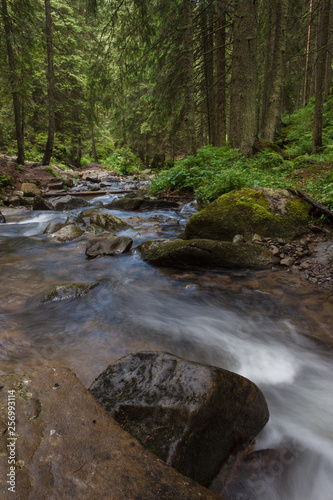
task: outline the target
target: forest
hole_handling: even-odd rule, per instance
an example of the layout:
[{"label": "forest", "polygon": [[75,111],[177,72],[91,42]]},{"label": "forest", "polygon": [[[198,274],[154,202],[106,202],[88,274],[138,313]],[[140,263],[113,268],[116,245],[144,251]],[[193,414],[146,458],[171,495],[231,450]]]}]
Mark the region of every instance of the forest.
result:
[{"label": "forest", "polygon": [[[148,2],[141,0],[33,0],[1,0],[0,148],[17,155],[18,164],[33,161],[48,165],[51,161],[79,167],[93,160],[124,173],[149,167],[170,170],[176,160],[183,160],[154,184],[153,191],[195,189],[204,202],[214,199],[215,195],[243,185],[271,184],[274,188],[289,180],[290,185],[299,185],[330,206],[333,200],[331,165],[333,131],[331,124],[333,100],[330,92],[332,76],[333,8],[330,0],[275,0],[271,2],[252,0],[155,0]],[[184,162],[185,156],[195,157],[199,150],[198,160]],[[301,167],[305,169],[304,176],[293,175]],[[260,151],[255,161],[246,161]]]}]

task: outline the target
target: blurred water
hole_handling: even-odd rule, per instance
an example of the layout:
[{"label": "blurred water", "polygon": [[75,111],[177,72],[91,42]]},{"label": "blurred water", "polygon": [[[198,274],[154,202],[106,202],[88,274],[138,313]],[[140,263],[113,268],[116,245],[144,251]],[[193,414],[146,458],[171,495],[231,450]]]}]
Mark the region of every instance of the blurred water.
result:
[{"label": "blurred water", "polygon": [[[42,232],[51,220],[63,220],[78,213],[34,212],[24,211],[6,218],[9,222],[0,226],[0,234],[6,237],[0,240],[0,373],[6,373],[45,366],[65,365],[72,369],[87,387],[108,364],[124,355],[141,350],[163,350],[193,360],[226,368],[249,378],[261,388],[267,399],[271,415],[270,421],[256,442],[256,449],[274,448],[280,450],[279,460],[274,462],[270,472],[248,482],[246,491],[236,491],[233,497],[237,500],[257,498],[266,500],[328,500],[332,498],[333,484],[333,383],[332,350],[323,342],[313,342],[312,336],[325,341],[332,339],[332,297],[328,291],[315,289],[305,283],[292,282],[288,275],[269,271],[215,271],[156,269],[143,262],[136,252],[115,257],[90,260],[85,259],[85,239],[59,245]],[[137,218],[132,228],[124,232],[134,238],[134,246],[145,239],[177,236],[194,207],[189,206],[181,212],[158,211],[148,213],[110,212],[125,219]],[[55,285],[63,282],[99,282],[98,286],[79,299],[47,303],[40,302]]]}]

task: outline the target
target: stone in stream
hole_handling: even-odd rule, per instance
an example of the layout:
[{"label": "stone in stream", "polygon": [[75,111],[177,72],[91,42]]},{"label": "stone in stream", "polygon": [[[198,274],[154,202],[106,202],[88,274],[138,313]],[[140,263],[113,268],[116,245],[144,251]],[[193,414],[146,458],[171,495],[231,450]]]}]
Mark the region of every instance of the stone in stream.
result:
[{"label": "stone in stream", "polygon": [[44,211],[49,210],[53,210],[53,206],[40,195],[38,195],[34,197],[33,208],[33,210],[39,210]]},{"label": "stone in stream", "polygon": [[140,252],[143,259],[153,265],[171,267],[184,267],[189,266],[212,267],[235,268],[249,267],[252,268],[267,268],[271,267],[279,262],[279,258],[272,255],[270,251],[265,248],[255,244],[247,243],[235,243],[227,241],[219,241],[204,239],[183,240],[179,239],[172,240],[163,239],[144,242],[137,247]]},{"label": "stone in stream", "polygon": [[107,212],[100,211],[99,209],[94,208],[92,209],[88,209],[83,211],[77,216],[76,221],[82,223],[86,226],[90,224],[97,226],[108,231],[116,231],[125,229],[131,227],[125,221]]},{"label": "stone in stream", "polygon": [[218,473],[230,454],[250,443],[266,424],[269,417],[268,408],[264,397],[258,387],[247,379],[229,371],[188,361],[168,353],[157,352],[140,352],[122,358],[110,366],[94,381],[89,390],[115,419],[153,453],[180,472],[206,487]]},{"label": "stone in stream", "polygon": [[74,224],[68,224],[63,227],[54,233],[52,233],[52,238],[57,242],[66,242],[71,241],[81,236],[84,232],[82,229]]},{"label": "stone in stream", "polygon": [[106,255],[113,256],[119,254],[128,252],[132,248],[133,241],[130,237],[120,236],[106,236],[108,237],[102,236],[94,238],[88,241],[85,253],[88,258],[93,258]]},{"label": "stone in stream", "polygon": [[66,223],[65,223],[58,221],[53,221],[49,223],[43,232],[43,234],[51,234],[56,232],[65,227]]},{"label": "stone in stream", "polygon": [[1,212],[0,210],[0,223],[5,223],[6,221],[5,217]]},{"label": "stone in stream", "polygon": [[99,283],[64,283],[55,286],[47,296],[41,302],[51,302],[78,298],[83,296],[87,294],[92,289],[96,287]]},{"label": "stone in stream", "polygon": [[54,210],[60,211],[65,210],[72,210],[85,207],[90,206],[90,203],[82,198],[66,195],[67,196],[58,197],[51,200],[50,199],[50,203]]},{"label": "stone in stream", "polygon": [[134,195],[130,195],[114,200],[105,206],[106,208],[111,209],[116,209],[128,211],[143,210],[169,209],[174,209],[179,208],[179,204],[175,202],[164,200],[157,200],[146,198],[141,198]]},{"label": "stone in stream", "polygon": [[185,239],[209,239],[223,241],[232,241],[235,235],[240,234],[244,235],[247,239],[251,239],[256,232],[263,237],[272,236],[290,239],[300,234],[306,230],[310,220],[311,205],[286,190],[262,188],[250,188],[246,187],[223,195],[205,208],[192,216],[185,227]]},{"label": "stone in stream", "polygon": [[[97,500],[108,499],[127,500],[131,499],[142,500],[174,500],[180,498],[184,500],[212,500],[221,498],[178,473],[151,454],[126,432],[111,418],[71,371],[65,368],[59,367],[45,369],[29,374],[18,373],[0,376],[0,488],[2,500],[19,500],[48,499],[57,500],[74,499]],[[12,401],[15,401],[15,427],[18,439],[14,441],[10,439],[8,424],[8,398],[9,394],[14,394]],[[8,491],[9,469],[8,457],[12,449],[16,458],[15,477],[15,493]]]}]

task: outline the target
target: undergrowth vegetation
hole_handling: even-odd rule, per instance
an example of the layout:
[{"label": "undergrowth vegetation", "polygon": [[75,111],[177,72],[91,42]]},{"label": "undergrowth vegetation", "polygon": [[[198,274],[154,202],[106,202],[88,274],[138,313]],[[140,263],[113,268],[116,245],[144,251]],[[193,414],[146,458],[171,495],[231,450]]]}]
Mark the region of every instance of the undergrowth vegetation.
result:
[{"label": "undergrowth vegetation", "polygon": [[314,102],[310,101],[308,105],[284,119],[284,123],[278,138],[278,143],[282,152],[271,151],[268,147],[251,158],[242,156],[238,150],[232,149],[228,146],[221,148],[206,146],[199,149],[196,156],[189,156],[176,161],[172,168],[161,172],[153,182],[151,192],[157,194],[164,192],[190,192],[194,193],[200,205],[204,206],[223,194],[235,189],[243,187],[298,188],[303,190],[309,195],[332,209],[333,205],[333,103],[333,96],[325,104],[325,109],[323,125],[323,151],[319,154],[311,155],[312,129]]}]

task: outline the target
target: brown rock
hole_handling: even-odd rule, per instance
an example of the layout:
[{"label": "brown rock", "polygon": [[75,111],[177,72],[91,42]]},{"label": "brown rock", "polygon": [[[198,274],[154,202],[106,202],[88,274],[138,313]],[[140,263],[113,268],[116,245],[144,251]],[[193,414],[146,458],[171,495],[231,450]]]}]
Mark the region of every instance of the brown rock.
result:
[{"label": "brown rock", "polygon": [[[17,374],[0,377],[0,418],[2,433],[0,437],[0,488],[2,500],[40,500],[45,499],[60,500],[71,499],[94,500],[110,499],[127,500],[133,499],[140,500],[172,500],[179,498],[186,500],[200,499],[213,500],[218,498],[215,494],[198,485],[191,480],[182,476],[152,455],[118,425],[89,393],[70,370],[63,368],[50,368],[28,376]],[[9,390],[15,390],[16,435],[15,448],[16,459],[15,482],[15,493],[8,491],[7,477],[8,471],[8,443],[14,442],[9,440],[7,400]]]},{"label": "brown rock", "polygon": [[119,254],[128,252],[132,248],[133,241],[130,237],[112,236],[107,237],[99,237],[92,239],[87,243],[86,250],[86,255],[90,258],[94,258],[99,256],[108,255],[113,256]]}]

